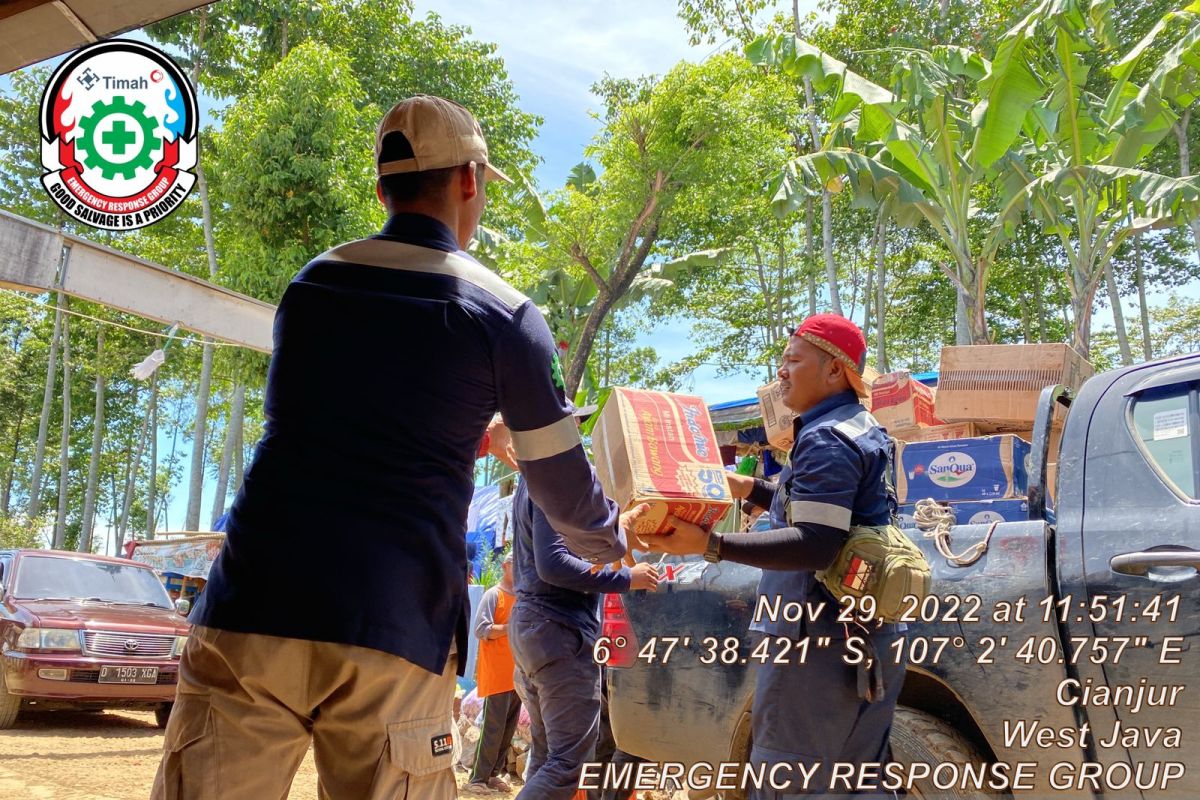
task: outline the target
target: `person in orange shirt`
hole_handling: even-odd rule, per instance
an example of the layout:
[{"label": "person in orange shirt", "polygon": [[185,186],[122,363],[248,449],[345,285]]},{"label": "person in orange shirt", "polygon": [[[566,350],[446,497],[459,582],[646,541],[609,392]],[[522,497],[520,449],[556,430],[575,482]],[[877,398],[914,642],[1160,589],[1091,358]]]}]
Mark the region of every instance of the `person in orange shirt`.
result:
[{"label": "person in orange shirt", "polygon": [[501,776],[507,761],[506,757],[519,719],[521,703],[514,687],[514,662],[508,639],[508,621],[516,599],[513,587],[512,554],[510,550],[502,561],[502,581],[486,591],[482,598],[473,633],[480,641],[477,659],[477,695],[484,700],[482,727],[468,789],[485,791],[489,789],[510,792],[512,787]]}]

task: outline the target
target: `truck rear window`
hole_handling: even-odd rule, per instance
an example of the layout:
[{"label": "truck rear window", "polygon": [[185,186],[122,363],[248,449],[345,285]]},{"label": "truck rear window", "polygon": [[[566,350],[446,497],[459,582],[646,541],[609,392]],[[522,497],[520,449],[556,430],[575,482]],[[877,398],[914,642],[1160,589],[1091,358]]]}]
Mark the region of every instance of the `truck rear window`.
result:
[{"label": "truck rear window", "polygon": [[1191,392],[1187,386],[1177,386],[1139,396],[1132,406],[1132,422],[1134,431],[1151,463],[1176,491],[1193,500],[1200,496],[1197,484],[1194,449],[1195,445],[1191,404]]}]

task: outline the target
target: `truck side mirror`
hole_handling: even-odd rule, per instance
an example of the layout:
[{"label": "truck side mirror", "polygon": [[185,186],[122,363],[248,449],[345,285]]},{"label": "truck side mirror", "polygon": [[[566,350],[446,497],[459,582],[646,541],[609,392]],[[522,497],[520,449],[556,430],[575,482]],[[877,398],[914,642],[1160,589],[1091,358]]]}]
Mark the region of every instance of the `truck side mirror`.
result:
[{"label": "truck side mirror", "polygon": [[184,598],[175,599],[174,605],[176,612],[181,616],[185,617],[189,614],[191,606],[190,601]]}]

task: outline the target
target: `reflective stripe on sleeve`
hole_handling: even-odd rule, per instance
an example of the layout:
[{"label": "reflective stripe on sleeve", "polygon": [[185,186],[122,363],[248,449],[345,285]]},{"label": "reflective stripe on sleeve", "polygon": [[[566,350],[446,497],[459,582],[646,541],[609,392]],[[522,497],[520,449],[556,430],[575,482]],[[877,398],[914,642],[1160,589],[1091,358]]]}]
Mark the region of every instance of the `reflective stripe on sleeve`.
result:
[{"label": "reflective stripe on sleeve", "polygon": [[841,530],[849,530],[851,519],[851,509],[828,503],[809,501],[791,501],[788,507],[788,520],[791,525],[809,523],[823,525]]},{"label": "reflective stripe on sleeve", "polygon": [[575,416],[566,416],[556,422],[538,429],[526,431],[511,431],[511,437],[517,458],[522,461],[533,461],[548,458],[570,450],[582,442]]}]

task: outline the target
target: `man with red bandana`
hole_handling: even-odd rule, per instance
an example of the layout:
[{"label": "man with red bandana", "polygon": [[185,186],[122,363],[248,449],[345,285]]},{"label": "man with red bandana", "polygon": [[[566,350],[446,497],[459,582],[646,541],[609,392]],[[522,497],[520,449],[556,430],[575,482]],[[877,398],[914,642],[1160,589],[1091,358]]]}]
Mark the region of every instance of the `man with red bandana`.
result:
[{"label": "man with red bandana", "polygon": [[[836,620],[841,607],[813,574],[831,565],[853,526],[890,524],[896,508],[889,477],[891,448],[886,432],[859,401],[867,394],[862,379],[867,344],[859,327],[839,315],[823,314],[808,318],[789,340],[778,371],[785,405],[796,413],[794,445],[777,485],[745,476],[729,475],[732,493],[770,512],[772,531],[720,535],[676,518],[673,533],[647,538],[650,550],[678,554],[703,554],[708,561],[728,560],[762,568],[758,597],[812,609],[824,602],[823,611],[796,621],[756,618],[750,628],[770,639],[811,640],[803,663],[793,655],[786,664],[774,664],[774,655],[758,667],[752,713],[752,763],[816,766],[810,779],[799,769],[780,771],[794,779],[788,788],[750,789],[753,800],[778,800],[812,794],[828,797],[851,793],[844,787],[831,785],[833,763],[888,762],[890,726],[904,675],[904,663],[894,663],[892,644],[905,633],[903,624],[844,625]],[[846,638],[862,637],[877,657],[869,669],[844,663]],[[820,637],[830,637],[830,646],[816,646]]]}]

